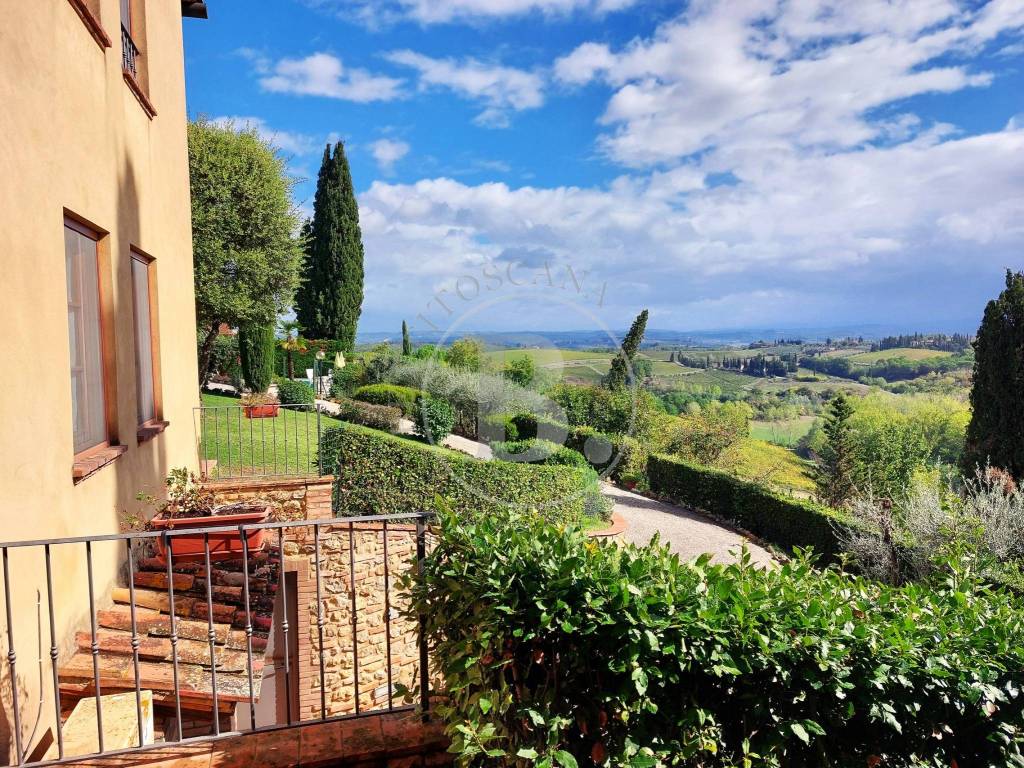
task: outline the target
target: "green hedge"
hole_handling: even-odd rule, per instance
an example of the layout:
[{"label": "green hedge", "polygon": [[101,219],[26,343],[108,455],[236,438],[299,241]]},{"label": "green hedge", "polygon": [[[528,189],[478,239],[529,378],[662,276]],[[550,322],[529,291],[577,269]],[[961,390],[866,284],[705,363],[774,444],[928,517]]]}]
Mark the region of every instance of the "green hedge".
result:
[{"label": "green hedge", "polygon": [[838,511],[807,501],[783,496],[754,483],[741,480],[719,470],[692,464],[667,456],[650,456],[647,471],[651,491],[667,497],[679,504],[703,510],[733,523],[787,550],[797,547],[812,547],[816,553],[828,560],[834,559],[842,550],[836,527],[856,525],[852,518]]},{"label": "green hedge", "polygon": [[409,417],[413,414],[416,404],[426,393],[416,388],[390,384],[373,384],[358,387],[352,394],[353,399],[370,403],[375,405],[390,406],[399,408],[404,416]]},{"label": "green hedge", "polygon": [[315,392],[311,386],[306,382],[297,380],[279,379],[277,383],[278,391],[278,397],[281,403],[285,405],[312,405],[315,401]]},{"label": "green hedge", "polygon": [[711,565],[710,555],[686,564],[666,548],[594,543],[578,530],[555,527],[530,515],[468,518],[442,513],[437,539],[421,575],[410,571],[401,584],[412,597],[403,609],[410,618],[423,617],[432,659],[447,689],[435,712],[444,722],[459,766],[496,765],[524,767],[653,766],[800,768],[1018,766],[1024,764],[1024,616],[1019,598],[981,585],[968,568],[951,561],[930,583],[890,587],[829,568],[818,571],[805,557],[765,570],[750,563]]},{"label": "green hedge", "polygon": [[322,439],[324,470],[335,474],[334,509],[337,514],[352,515],[402,513],[434,510],[437,497],[446,498],[455,510],[464,513],[504,513],[512,506],[518,508],[536,508],[547,518],[560,521],[581,519],[584,513],[585,497],[593,482],[586,472],[561,466],[540,466],[494,461],[481,461],[454,451],[354,425],[326,429]]},{"label": "green hedge", "polygon": [[239,355],[245,384],[253,393],[265,393],[273,380],[276,343],[273,324],[266,325],[241,325],[238,332]]},{"label": "green hedge", "polygon": [[344,421],[390,432],[397,431],[402,414],[398,407],[375,405],[342,397],[335,400],[339,408],[337,418]]}]

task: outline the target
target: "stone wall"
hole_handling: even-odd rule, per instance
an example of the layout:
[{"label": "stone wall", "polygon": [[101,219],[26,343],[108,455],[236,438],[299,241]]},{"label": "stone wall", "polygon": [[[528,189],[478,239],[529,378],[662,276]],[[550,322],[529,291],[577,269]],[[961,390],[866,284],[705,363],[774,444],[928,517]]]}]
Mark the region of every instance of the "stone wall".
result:
[{"label": "stone wall", "polygon": [[237,479],[204,482],[204,487],[212,491],[217,503],[226,504],[240,501],[265,500],[274,506],[273,519],[277,521],[327,519],[331,518],[331,498],[334,476],[319,477],[296,477]]},{"label": "stone wall", "polygon": [[[322,615],[317,615],[317,568],[313,540],[294,543],[296,556],[289,556],[287,567],[297,572],[299,668],[299,710],[303,720],[357,712],[356,687],[360,712],[386,708],[395,685],[416,689],[419,671],[418,633],[415,623],[401,618],[402,601],[398,595],[397,580],[412,566],[416,551],[416,528],[405,525],[388,525],[386,533],[381,524],[357,524],[323,527],[320,538],[320,564]],[[320,686],[321,645],[318,618],[323,622],[323,666],[325,689],[322,700]]]}]

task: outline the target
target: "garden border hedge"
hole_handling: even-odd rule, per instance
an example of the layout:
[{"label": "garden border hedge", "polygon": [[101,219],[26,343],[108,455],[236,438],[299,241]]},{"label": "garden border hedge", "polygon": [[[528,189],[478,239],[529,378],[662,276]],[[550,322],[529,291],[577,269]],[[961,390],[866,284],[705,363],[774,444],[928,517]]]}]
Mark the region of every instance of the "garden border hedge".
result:
[{"label": "garden border hedge", "polygon": [[336,515],[389,514],[434,510],[437,497],[445,498],[454,510],[464,513],[487,513],[506,512],[510,503],[522,509],[535,508],[552,521],[580,520],[584,514],[587,489],[592,481],[589,471],[560,466],[543,466],[495,461],[482,461],[448,449],[352,424],[325,429],[321,442],[324,470],[336,476],[333,497],[333,508]]},{"label": "garden border hedge", "polygon": [[787,497],[751,482],[741,480],[720,470],[693,464],[664,455],[654,455],[648,458],[647,472],[651,490],[679,504],[696,508],[728,521],[784,549],[813,547],[815,552],[827,561],[834,561],[843,550],[837,531],[838,526],[850,527],[859,525],[853,518],[839,511],[809,501]]}]

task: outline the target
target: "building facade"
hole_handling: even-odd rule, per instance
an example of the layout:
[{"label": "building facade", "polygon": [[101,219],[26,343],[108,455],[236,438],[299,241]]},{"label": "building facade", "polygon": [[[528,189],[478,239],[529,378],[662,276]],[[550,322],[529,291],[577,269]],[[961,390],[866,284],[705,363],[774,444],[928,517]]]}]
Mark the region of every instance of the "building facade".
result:
[{"label": "building facade", "polygon": [[[108,534],[117,532],[120,514],[138,508],[137,493],[159,494],[170,467],[197,468],[193,408],[199,406],[187,150],[182,15],[204,15],[203,3],[169,0],[38,0],[5,4],[0,43],[0,217],[4,229],[0,294],[5,330],[3,348],[4,392],[0,404],[0,541]],[[88,617],[88,585],[83,580],[85,551],[67,545],[52,553],[51,584],[38,555],[11,550],[7,567],[19,583],[11,598],[19,655],[17,689],[22,706],[21,731],[27,745],[40,740],[53,722],[54,708],[42,679],[49,672],[51,637],[47,626],[46,589],[53,591],[58,646]],[[114,542],[91,551],[93,591],[105,594],[124,555]],[[13,739],[9,702],[0,712],[0,765]],[[0,691],[12,691],[7,670],[0,677]],[[6,657],[9,640],[0,641]]]}]

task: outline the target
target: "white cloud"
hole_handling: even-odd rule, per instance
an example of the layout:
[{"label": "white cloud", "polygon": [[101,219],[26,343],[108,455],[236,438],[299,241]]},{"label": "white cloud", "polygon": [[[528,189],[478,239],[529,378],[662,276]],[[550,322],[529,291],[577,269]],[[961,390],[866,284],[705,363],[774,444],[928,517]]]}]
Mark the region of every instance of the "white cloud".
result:
[{"label": "white cloud", "polygon": [[300,59],[284,58],[272,64],[264,59],[256,59],[256,69],[263,89],[273,92],[320,96],[356,102],[390,101],[402,97],[402,80],[382,75],[375,75],[363,69],[345,67],[341,59],[328,53],[319,52]]},{"label": "white cloud", "polygon": [[[641,300],[670,326],[685,328],[777,323],[799,324],[895,315],[922,323],[947,320],[952,306],[977,309],[1006,264],[1018,263],[1024,240],[1024,196],[1018,160],[1024,150],[1024,130],[1017,129],[970,137],[919,136],[912,141],[842,153],[779,151],[766,159],[759,149],[733,148],[730,158],[745,174],[733,184],[708,186],[704,174],[716,160],[663,172],[625,175],[604,187],[513,188],[499,183],[471,185],[440,177],[411,184],[374,183],[360,198],[368,271],[367,283],[387,286],[375,300],[367,296],[371,314],[388,307],[423,307],[433,292],[488,260],[507,261],[509,254],[546,254],[556,266],[568,264],[610,284],[602,317],[613,325],[628,321]],[[563,328],[566,321],[554,308],[544,321]],[[506,316],[505,328],[522,320]]]},{"label": "white cloud", "polygon": [[403,141],[383,138],[375,141],[369,145],[371,153],[383,173],[391,173],[395,164],[410,152],[410,145]]},{"label": "white cloud", "polygon": [[548,17],[561,17],[577,12],[599,16],[629,8],[637,4],[640,0],[305,0],[309,5],[333,11],[346,18],[354,17],[372,26],[405,20],[427,25],[465,21],[483,21],[517,17],[535,13]]},{"label": "white cloud", "polygon": [[493,127],[504,127],[508,125],[510,112],[540,107],[544,102],[544,78],[539,74],[516,68],[491,64],[470,58],[461,60],[432,58],[409,50],[399,50],[387,54],[386,58],[393,63],[416,70],[419,77],[419,87],[424,90],[440,87],[448,89],[463,97],[484,103],[486,109],[475,119],[478,124]]},{"label": "white cloud", "polygon": [[[601,122],[611,129],[602,138],[601,145],[612,158],[635,167],[670,162],[711,148],[756,142],[844,150],[886,137],[886,125],[869,117],[874,109],[923,93],[946,93],[990,84],[993,74],[974,70],[962,58],[1003,33],[1024,26],[1024,5],[998,0],[977,11],[965,10],[952,0],[861,0],[855,4],[839,0],[737,0],[693,3],[685,13],[661,26],[649,39],[637,40],[617,52],[600,43],[585,43],[555,63],[555,77],[570,85],[602,80],[614,89]],[[908,138],[913,126],[904,122],[902,138]]]},{"label": "white cloud", "polygon": [[251,116],[221,116],[210,119],[211,124],[222,126],[232,125],[237,129],[243,129],[254,130],[259,136],[287,154],[302,155],[307,154],[320,147],[320,142],[312,136],[302,133],[275,129],[269,126],[263,118]]}]

